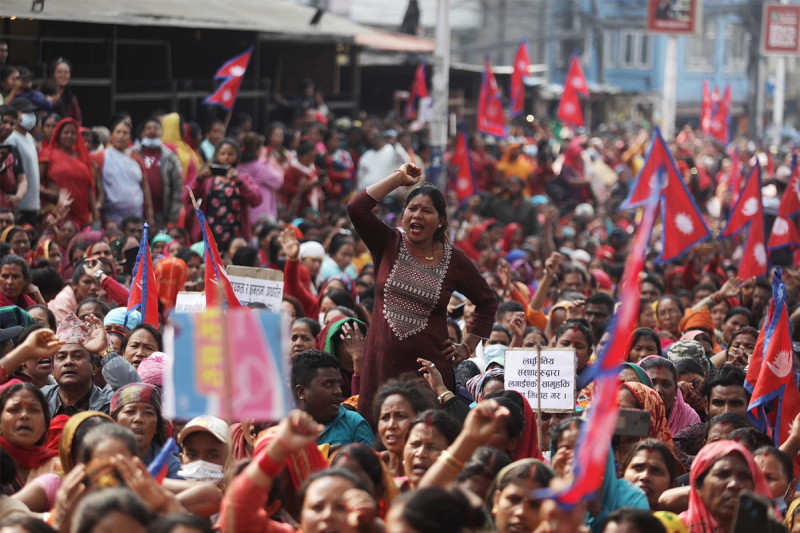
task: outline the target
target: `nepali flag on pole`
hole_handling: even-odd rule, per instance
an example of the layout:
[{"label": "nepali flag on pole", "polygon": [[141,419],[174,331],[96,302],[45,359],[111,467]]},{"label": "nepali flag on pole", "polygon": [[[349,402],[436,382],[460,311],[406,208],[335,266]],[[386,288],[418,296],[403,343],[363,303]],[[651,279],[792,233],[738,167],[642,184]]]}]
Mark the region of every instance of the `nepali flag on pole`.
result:
[{"label": "nepali flag on pole", "polygon": [[577,54],[573,54],[565,82],[565,87],[571,87],[575,92],[588,97],[590,93],[586,79],[584,74]]},{"label": "nepali flag on pole", "polygon": [[529,76],[530,62],[527,43],[527,39],[523,39],[520,43],[515,55],[514,66],[510,81],[510,99],[509,116],[512,117],[518,116],[524,112],[525,86],[524,79]]},{"label": "nepali flag on pole", "polygon": [[584,125],[583,115],[578,94],[589,96],[589,91],[587,82],[581,67],[577,54],[573,54],[566,78],[564,87],[564,91],[557,110],[557,118],[562,121],[573,125],[577,127]]},{"label": "nepali flag on pole", "polygon": [[228,61],[218,70],[214,77],[215,80],[224,80],[216,90],[203,101],[204,104],[211,105],[216,105],[228,111],[232,111],[244,76],[246,72],[254,47],[250,47],[252,48]]},{"label": "nepali flag on pole", "polygon": [[158,301],[158,286],[156,280],[150,252],[148,234],[149,225],[145,222],[142,237],[134,268],[125,321],[130,313],[135,310],[140,311],[143,322],[158,328],[159,324]]},{"label": "nepali flag on pole", "polygon": [[800,211],[800,172],[798,168],[798,157],[796,152],[792,157],[791,175],[786,189],[781,199],[777,216],[774,221],[767,248],[771,250],[789,246],[800,246],[800,234],[798,234],[796,225],[792,217]]},{"label": "nepali flag on pole", "polygon": [[426,80],[425,67],[425,63],[421,62],[416,68],[413,81],[409,93],[409,95],[404,114],[406,118],[413,120],[416,116],[416,104],[418,98],[425,98],[429,96]]},{"label": "nepali flag on pole", "polygon": [[701,117],[700,121],[702,133],[706,135],[710,134],[710,126],[712,111],[712,105],[710,89],[707,81],[705,78],[703,82],[702,103],[701,108]]},{"label": "nepali flag on pole", "polygon": [[657,264],[664,264],[675,260],[691,247],[710,237],[711,233],[705,221],[678,171],[671,153],[658,127],[655,127],[652,146],[645,162],[631,189],[628,197],[622,204],[622,210],[643,205],[656,190],[661,199],[661,215],[663,228],[661,238],[661,254],[657,260]]},{"label": "nepali flag on pole", "polygon": [[204,215],[199,208],[195,208],[195,212],[201,227],[204,243],[206,307],[210,308],[225,303],[231,308],[242,307],[234,292],[218,251],[216,243]]},{"label": "nepali flag on pole", "polygon": [[[660,191],[655,187],[645,206],[642,222],[637,231],[626,265],[621,285],[619,312],[615,315],[609,330],[609,342],[600,347],[597,360],[589,367],[592,376],[596,377],[594,393],[587,420],[581,427],[576,445],[572,464],[573,478],[569,486],[556,492],[546,489],[535,493],[544,497],[555,497],[562,507],[571,508],[580,503],[594,497],[602,485],[611,450],[611,443],[619,413],[618,392],[619,387],[617,381],[620,368],[625,359],[627,340],[637,326],[640,297],[640,276],[643,271],[645,257],[656,217]],[[656,180],[666,178],[663,168]]]},{"label": "nepali flag on pole", "polygon": [[508,136],[502,104],[502,96],[500,92],[488,58],[485,61],[485,69],[480,90],[477,113],[477,130],[482,133],[500,138],[504,138]]},{"label": "nepali flag on pole", "polygon": [[786,287],[782,280],[782,272],[780,267],[775,267],[773,281],[773,296],[766,319],[759,335],[749,365],[744,387],[752,394],[748,408],[748,415],[756,427],[771,438],[777,448],[788,438],[793,420],[800,411],[800,395],[796,378],[788,306],[786,298]]},{"label": "nepali flag on pole", "polygon": [[452,184],[456,192],[459,202],[463,202],[473,195],[478,194],[477,182],[472,164],[471,154],[469,146],[469,141],[466,128],[462,126],[458,132],[455,146],[450,163],[452,168],[451,177]]},{"label": "nepali flag on pole", "polygon": [[755,166],[752,170],[730,215],[726,226],[718,238],[723,239],[732,237],[747,229],[747,236],[745,240],[743,256],[739,265],[738,276],[743,279],[767,275],[768,260],[765,236],[765,227],[761,189],[761,167],[757,161]]},{"label": "nepali flag on pole", "polygon": [[719,90],[715,88],[712,104],[712,111],[709,124],[709,129],[708,134],[723,144],[727,144],[729,140],[729,111],[731,103],[731,90],[730,85],[728,85],[722,98],[719,97]]}]

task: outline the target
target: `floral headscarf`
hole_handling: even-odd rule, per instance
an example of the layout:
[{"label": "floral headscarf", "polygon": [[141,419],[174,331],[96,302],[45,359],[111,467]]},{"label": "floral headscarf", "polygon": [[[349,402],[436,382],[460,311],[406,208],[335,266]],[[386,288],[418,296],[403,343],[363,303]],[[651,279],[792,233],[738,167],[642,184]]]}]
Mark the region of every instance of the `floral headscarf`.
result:
[{"label": "floral headscarf", "polygon": [[633,395],[642,409],[650,412],[651,416],[650,432],[648,437],[656,439],[662,442],[672,449],[673,447],[673,440],[671,431],[666,417],[666,413],[663,401],[659,395],[655,390],[640,383],[634,382],[626,382],[621,385],[628,389]]}]

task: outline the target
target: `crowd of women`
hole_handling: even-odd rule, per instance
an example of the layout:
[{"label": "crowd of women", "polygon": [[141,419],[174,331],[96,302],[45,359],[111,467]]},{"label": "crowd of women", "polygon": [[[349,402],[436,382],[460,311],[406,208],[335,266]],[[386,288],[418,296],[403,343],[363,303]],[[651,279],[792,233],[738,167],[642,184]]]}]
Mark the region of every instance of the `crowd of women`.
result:
[{"label": "crowd of women", "polygon": [[[260,134],[247,116],[237,116],[231,128],[217,120],[199,134],[176,113],[157,111],[137,124],[124,112],[106,126],[84,127],[77,100],[69,90],[69,61],[59,60],[41,87],[22,86],[23,68],[3,65],[0,138],[20,139],[1,151],[3,179],[10,179],[0,217],[0,533],[140,531],[431,532],[733,532],[740,495],[747,490],[766,500],[770,517],[798,533],[795,460],[800,448],[800,420],[785,442],[773,442],[748,420],[744,375],[772,294],[769,279],[737,279],[738,240],[695,246],[676,264],[656,266],[657,242],[643,276],[637,329],[630,334],[617,397],[622,408],[648,412],[649,430],[645,437],[615,436],[610,443],[595,443],[607,462],[599,491],[576,506],[564,507],[553,495],[572,482],[581,426],[593,414],[591,368],[617,304],[615,296],[636,224],[635,213],[618,209],[648,149],[648,132],[612,128],[593,138],[542,127],[515,127],[509,140],[470,138],[472,164],[479,192],[466,202],[427,183],[431,158],[424,131],[412,133],[401,119],[372,117],[334,118],[311,89],[292,104],[290,124],[272,123]],[[285,275],[282,311],[291,326],[285,349],[296,408],[281,420],[166,419],[162,412],[162,385],[172,354],[164,352],[161,331],[180,291],[203,291],[203,245],[192,202],[197,201],[226,264],[280,269]],[[734,176],[726,151],[687,128],[670,144],[686,183],[711,228],[721,228],[742,177],[765,153],[756,143],[738,142]],[[574,411],[536,413],[522,395],[505,387],[504,368],[509,348],[552,346],[574,350],[577,374]],[[160,327],[126,311],[132,270],[146,221],[158,286]],[[767,214],[787,187],[791,157],[779,151],[763,184]],[[797,324],[799,279],[791,252],[780,251],[771,258],[784,269],[793,326]],[[24,150],[28,143],[37,150],[32,165]],[[30,195],[38,202],[33,213],[24,201]]]}]

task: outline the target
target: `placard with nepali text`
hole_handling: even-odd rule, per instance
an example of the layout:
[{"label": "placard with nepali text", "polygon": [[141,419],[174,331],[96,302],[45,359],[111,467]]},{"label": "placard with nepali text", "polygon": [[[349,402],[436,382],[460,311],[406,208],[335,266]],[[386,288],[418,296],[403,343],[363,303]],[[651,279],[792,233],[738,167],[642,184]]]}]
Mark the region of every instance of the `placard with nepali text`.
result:
[{"label": "placard with nepali text", "polygon": [[505,389],[518,391],[526,398],[533,410],[552,411],[574,411],[575,406],[576,368],[575,350],[571,348],[554,348],[546,347],[539,350],[528,348],[513,348],[505,351]]},{"label": "placard with nepali text", "polygon": [[226,270],[234,292],[242,305],[254,302],[262,303],[271,311],[276,313],[280,312],[280,305],[282,300],[284,283],[282,271],[272,269],[248,267],[229,265]]}]

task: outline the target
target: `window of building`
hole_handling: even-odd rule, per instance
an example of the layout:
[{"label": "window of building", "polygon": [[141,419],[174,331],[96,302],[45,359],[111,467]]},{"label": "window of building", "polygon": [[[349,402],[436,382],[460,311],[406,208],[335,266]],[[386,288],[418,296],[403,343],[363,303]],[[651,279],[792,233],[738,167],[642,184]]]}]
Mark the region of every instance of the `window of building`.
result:
[{"label": "window of building", "polygon": [[728,72],[745,72],[747,68],[748,55],[751,42],[751,38],[750,34],[746,32],[744,26],[741,24],[729,22],[725,26],[725,70]]},{"label": "window of building", "polygon": [[621,30],[618,35],[618,43],[617,66],[621,68],[644,70],[649,69],[652,63],[652,52],[651,39],[645,32],[635,31]]},{"label": "window of building", "polygon": [[702,35],[696,36],[687,36],[686,41],[686,50],[685,57],[686,69],[690,71],[713,71],[714,67],[714,58],[717,35],[717,20],[709,20],[704,22],[704,30]]}]

